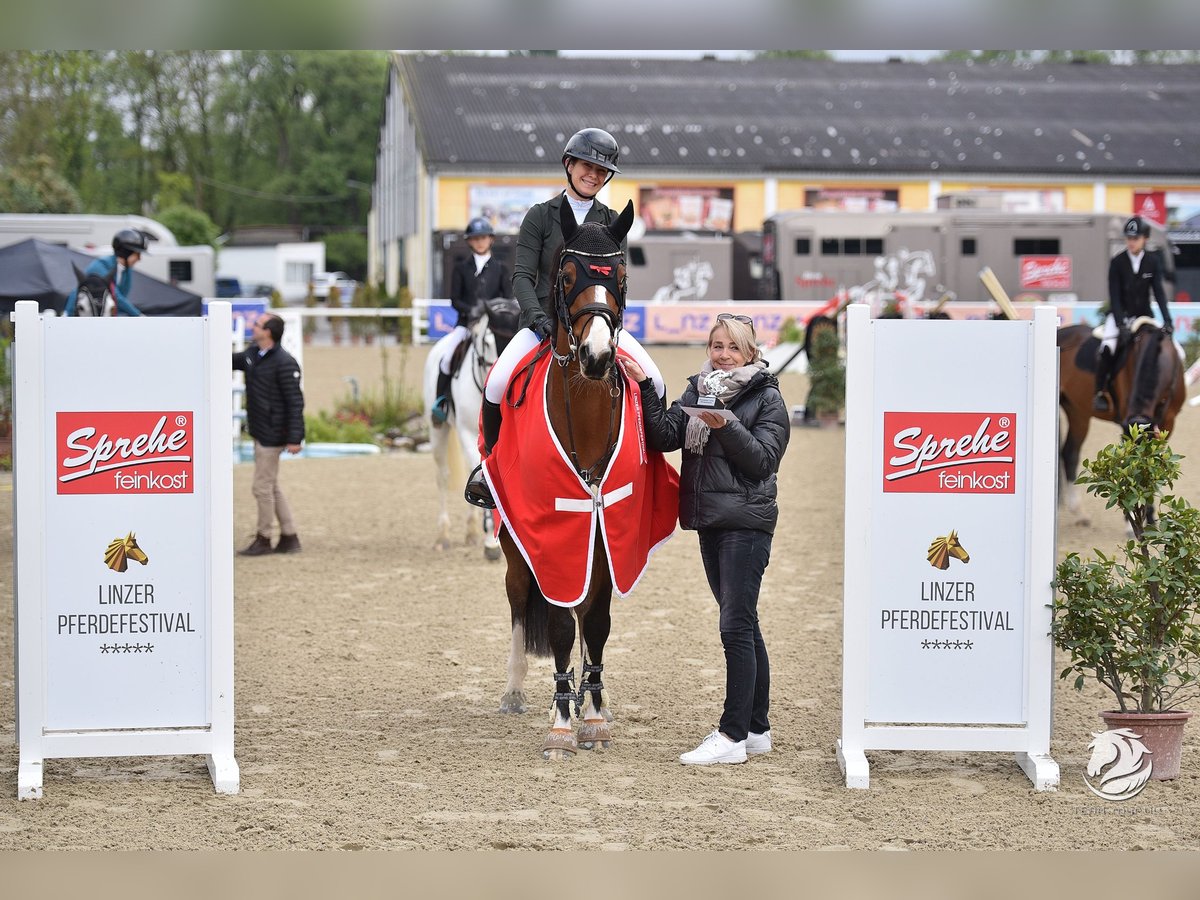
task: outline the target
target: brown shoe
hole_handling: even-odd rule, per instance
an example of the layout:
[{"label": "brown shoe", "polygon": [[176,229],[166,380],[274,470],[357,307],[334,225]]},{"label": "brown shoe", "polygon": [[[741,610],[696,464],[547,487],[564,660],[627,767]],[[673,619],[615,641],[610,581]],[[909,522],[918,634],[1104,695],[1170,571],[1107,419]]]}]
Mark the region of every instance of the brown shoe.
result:
[{"label": "brown shoe", "polygon": [[246,547],[238,551],[238,555],[249,556],[255,556],[268,554],[272,552],[272,547],[270,537],[260,534],[256,534],[254,540]]},{"label": "brown shoe", "polygon": [[289,535],[281,534],[280,540],[273,550],[277,553],[294,553],[301,552],[302,549],[297,535],[293,534]]}]

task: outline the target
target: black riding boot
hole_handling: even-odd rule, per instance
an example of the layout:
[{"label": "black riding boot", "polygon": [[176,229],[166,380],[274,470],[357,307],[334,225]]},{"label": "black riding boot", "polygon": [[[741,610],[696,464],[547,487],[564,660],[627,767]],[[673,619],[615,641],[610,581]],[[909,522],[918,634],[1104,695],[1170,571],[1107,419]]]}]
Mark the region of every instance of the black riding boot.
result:
[{"label": "black riding boot", "polygon": [[[499,436],[502,418],[501,407],[483,398],[481,420],[484,443],[485,457],[490,454]],[[481,463],[471,474],[465,488],[464,495],[467,502],[482,508],[495,509],[495,502],[483,473]]]},{"label": "black riding boot", "polygon": [[1093,401],[1093,411],[1100,413],[1110,412],[1111,407],[1109,381],[1112,371],[1113,354],[1108,348],[1103,348],[1097,358],[1095,378],[1095,395]]},{"label": "black riding boot", "polygon": [[435,398],[431,412],[431,418],[434,425],[441,425],[445,423],[448,417],[452,375],[439,370]]}]

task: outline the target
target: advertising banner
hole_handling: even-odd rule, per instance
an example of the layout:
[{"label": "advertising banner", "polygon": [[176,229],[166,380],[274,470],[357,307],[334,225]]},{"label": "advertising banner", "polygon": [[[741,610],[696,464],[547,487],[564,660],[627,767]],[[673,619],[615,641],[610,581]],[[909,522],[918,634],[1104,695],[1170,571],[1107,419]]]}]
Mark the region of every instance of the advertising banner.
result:
[{"label": "advertising banner", "polygon": [[1057,409],[1056,313],[1051,306],[1036,310],[1033,321],[966,321],[872,320],[865,305],[850,306],[848,344],[844,684],[842,762],[848,786],[866,787],[865,748],[1017,750],[1020,764],[1040,788],[1057,784],[1057,768],[1048,757],[1052,679],[1048,608],[1052,581]]},{"label": "advertising banner", "polygon": [[41,758],[205,752],[218,790],[236,792],[237,774],[232,754],[231,376],[229,304],[214,303],[207,318],[76,319],[39,316],[36,304],[19,303],[14,391],[16,417],[15,490],[17,570],[20,797],[40,797]]}]

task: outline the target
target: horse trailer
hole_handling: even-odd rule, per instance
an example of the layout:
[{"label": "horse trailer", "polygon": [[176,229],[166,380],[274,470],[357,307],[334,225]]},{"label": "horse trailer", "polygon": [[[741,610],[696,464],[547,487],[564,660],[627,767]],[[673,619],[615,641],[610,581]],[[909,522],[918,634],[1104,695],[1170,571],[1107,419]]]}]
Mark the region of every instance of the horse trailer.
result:
[{"label": "horse trailer", "polygon": [[137,265],[137,271],[205,297],[214,296],[216,291],[215,272],[215,253],[209,245],[180,246],[172,232],[165,226],[150,218],[134,215],[0,214],[0,247],[34,238],[100,256],[111,254],[113,236],[122,229],[129,228],[145,233],[149,241],[149,248]]},{"label": "horse trailer", "polygon": [[[934,302],[947,293],[960,300],[986,302],[990,299],[978,276],[982,269],[989,266],[1014,301],[1106,301],[1108,262],[1124,247],[1122,227],[1128,216],[1106,213],[1021,213],[964,209],[948,209],[929,212],[825,212],[808,210],[781,212],[763,223],[763,299],[789,301],[826,301],[843,292],[851,299],[881,305],[896,297],[913,303]],[[1154,226],[1148,247],[1155,251],[1169,245],[1164,231]],[[1174,270],[1172,252],[1162,253],[1168,273],[1168,299],[1172,292]]]},{"label": "horse trailer", "polygon": [[[733,235],[650,232],[628,242],[627,263],[628,297],[630,301],[668,303],[699,301],[757,300],[759,292],[758,279],[761,274],[761,234],[756,232],[738,233]],[[434,287],[434,296],[447,297],[455,261],[467,257],[471,251],[459,231],[438,231],[433,236],[433,269],[441,280]],[[491,253],[512,270],[517,238],[516,234],[497,234]]]}]

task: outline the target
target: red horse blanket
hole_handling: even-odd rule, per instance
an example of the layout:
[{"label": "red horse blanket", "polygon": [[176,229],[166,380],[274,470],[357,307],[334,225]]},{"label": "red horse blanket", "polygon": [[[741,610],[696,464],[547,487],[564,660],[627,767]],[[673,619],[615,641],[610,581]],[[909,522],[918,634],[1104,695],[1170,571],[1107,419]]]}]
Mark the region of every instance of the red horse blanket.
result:
[{"label": "red horse blanket", "polygon": [[[595,493],[577,473],[552,429],[546,401],[547,378],[553,358],[547,353],[535,366],[523,404],[517,407],[506,404],[500,437],[482,466],[502,520],[529,566],[542,593],[551,604],[574,607],[588,596],[598,528],[615,591],[622,598],[632,591],[640,579],[653,552],[673,534],[678,514],[679,475],[659,452],[647,448],[643,431],[640,393],[635,384],[627,383],[618,430],[617,448]],[[524,359],[517,372],[535,356],[536,349]]]}]

